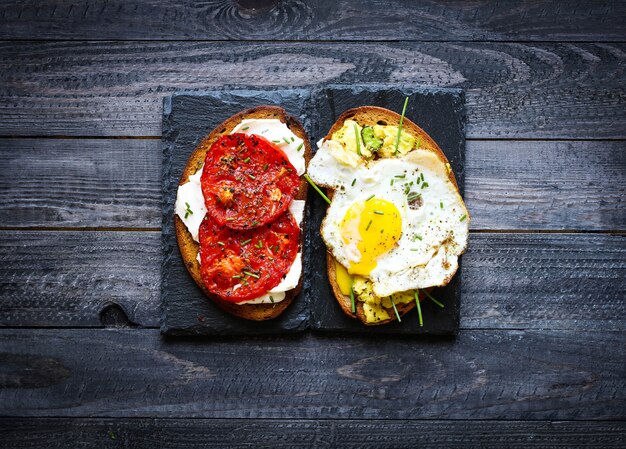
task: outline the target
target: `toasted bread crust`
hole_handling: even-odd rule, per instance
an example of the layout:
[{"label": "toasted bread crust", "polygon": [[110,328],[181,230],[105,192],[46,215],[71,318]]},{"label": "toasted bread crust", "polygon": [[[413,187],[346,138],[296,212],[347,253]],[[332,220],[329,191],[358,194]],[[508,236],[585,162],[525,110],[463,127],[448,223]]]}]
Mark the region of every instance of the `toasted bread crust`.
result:
[{"label": "toasted bread crust", "polygon": [[[175,228],[178,245],[184,263],[189,273],[196,283],[212,301],[225,311],[239,317],[250,320],[259,321],[271,319],[278,316],[285,310],[300,291],[302,286],[302,274],[297,287],[285,293],[285,298],[275,304],[248,304],[240,305],[226,301],[210,293],[205,287],[200,275],[200,266],[196,258],[198,253],[199,245],[193,238],[180,218],[175,215]],[[311,157],[311,148],[306,132],[298,120],[288,114],[283,108],[276,106],[258,106],[238,113],[227,119],[219,125],[207,136],[201,141],[189,158],[180,178],[179,185],[186,183],[190,175],[194,175],[203,164],[207,152],[215,141],[222,136],[230,133],[243,119],[278,119],[287,125],[293,133],[304,141],[303,155],[307,164]],[[308,183],[302,179],[295,199],[306,200]],[[301,225],[300,242],[300,251],[303,247],[306,223],[304,218]]]},{"label": "toasted bread crust", "polygon": [[[384,108],[373,106],[364,106],[344,111],[330,129],[324,139],[329,140],[335,132],[341,128],[346,120],[354,120],[360,125],[367,125],[372,126],[376,124],[399,126],[401,115]],[[421,138],[420,148],[427,149],[435,153],[444,164],[449,163],[445,155],[438,145],[424,130],[404,116],[401,129],[416,138]],[[327,256],[327,274],[334,295],[343,312],[351,318],[356,318],[351,310],[351,302],[350,297],[342,294],[337,281],[334,258],[329,250]],[[363,302],[356,301],[356,317],[366,325],[379,325],[397,321],[394,309],[384,309],[389,313],[390,319],[372,323],[367,323],[363,308]],[[415,308],[417,304],[413,301],[406,304],[400,304],[396,305],[399,315],[402,316]],[[449,170],[448,175],[450,180],[458,191],[458,186],[453,171]],[[327,194],[332,200],[333,190],[327,188]]]}]

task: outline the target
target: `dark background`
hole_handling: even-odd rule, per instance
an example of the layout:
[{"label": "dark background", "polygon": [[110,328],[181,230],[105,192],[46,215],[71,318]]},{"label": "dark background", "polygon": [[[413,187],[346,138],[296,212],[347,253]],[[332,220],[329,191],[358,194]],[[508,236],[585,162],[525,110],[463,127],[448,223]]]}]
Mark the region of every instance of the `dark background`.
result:
[{"label": "dark background", "polygon": [[[626,3],[615,1],[429,1],[417,3],[396,0],[255,2],[249,1],[83,0],[7,0],[0,7],[0,447],[199,447],[210,446],[293,447],[624,447],[626,430],[626,211]],[[161,157],[160,140],[163,97],[175,91],[226,88],[290,88],[374,82],[464,88],[466,97],[466,201],[472,216],[470,248],[463,260],[460,330],[457,339],[337,337],[310,333],[288,337],[220,338],[207,341],[166,339],[159,335]]]}]

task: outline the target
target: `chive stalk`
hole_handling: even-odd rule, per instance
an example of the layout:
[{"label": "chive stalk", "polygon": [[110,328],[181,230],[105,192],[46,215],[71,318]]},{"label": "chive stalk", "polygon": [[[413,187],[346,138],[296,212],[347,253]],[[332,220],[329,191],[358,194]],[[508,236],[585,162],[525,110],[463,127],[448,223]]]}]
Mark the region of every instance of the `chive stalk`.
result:
[{"label": "chive stalk", "polygon": [[418,312],[419,320],[420,327],[423,327],[423,320],[421,308],[419,298],[419,290],[415,290],[414,293],[414,295]]},{"label": "chive stalk", "polygon": [[395,313],[397,318],[398,322],[401,322],[401,318],[399,314],[396,306],[392,296],[391,295],[390,299]]},{"label": "chive stalk", "polygon": [[305,178],[311,185],[322,197],[329,205],[331,203],[330,199],[326,196],[312,180],[309,176],[309,175],[305,173],[304,176]]},{"label": "chive stalk", "polygon": [[425,290],[422,290],[423,293],[433,302],[440,307],[442,308],[446,307],[442,303],[433,297],[430,293]]},{"label": "chive stalk", "polygon": [[400,140],[403,121],[408,103],[409,98],[408,95],[405,99],[399,125],[398,130],[395,147],[395,152],[397,155],[399,146]]},{"label": "chive stalk", "polygon": [[362,156],[360,144],[360,140],[357,126],[355,123],[354,128],[355,137],[356,141],[357,153],[359,156]]}]

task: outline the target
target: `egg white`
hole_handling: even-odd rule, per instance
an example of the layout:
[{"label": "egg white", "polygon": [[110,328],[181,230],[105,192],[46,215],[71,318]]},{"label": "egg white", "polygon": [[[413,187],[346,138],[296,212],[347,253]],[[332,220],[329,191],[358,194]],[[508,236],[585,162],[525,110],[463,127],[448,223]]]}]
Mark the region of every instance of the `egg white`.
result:
[{"label": "egg white", "polygon": [[[335,189],[334,195],[321,228],[322,237],[336,259],[343,265],[348,267],[359,260],[360,254],[344,242],[341,230],[341,225],[348,209],[355,203],[365,201],[371,196],[389,201],[398,208],[402,221],[402,234],[396,245],[386,253],[378,257],[376,267],[368,274],[374,293],[382,298],[398,292],[446,285],[458,268],[458,258],[467,246],[469,230],[469,217],[462,198],[448,176],[449,168],[434,152],[424,149],[414,150],[402,157],[379,159],[362,163],[355,167],[343,163],[332,154],[337,150],[331,141],[320,141],[318,151],[309,164],[308,173],[315,183]],[[411,182],[410,191],[420,193],[422,205],[410,208],[405,188]],[[422,173],[428,186],[422,188],[423,182],[415,182]]]}]

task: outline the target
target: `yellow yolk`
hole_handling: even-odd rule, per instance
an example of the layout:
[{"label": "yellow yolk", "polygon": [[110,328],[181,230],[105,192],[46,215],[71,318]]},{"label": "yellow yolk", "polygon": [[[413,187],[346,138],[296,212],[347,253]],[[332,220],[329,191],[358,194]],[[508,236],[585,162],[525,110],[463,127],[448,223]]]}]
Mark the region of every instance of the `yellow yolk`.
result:
[{"label": "yellow yolk", "polygon": [[381,255],[391,250],[400,238],[402,231],[402,222],[400,213],[394,204],[382,199],[372,198],[366,201],[353,204],[347,211],[341,225],[341,235],[344,242],[349,246],[356,245],[360,254],[360,260],[348,267],[348,273],[366,276],[376,267],[376,259]]},{"label": "yellow yolk", "polygon": [[352,279],[345,267],[335,260],[335,266],[336,280],[342,294],[348,296],[352,287],[353,280]]}]

